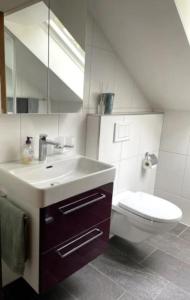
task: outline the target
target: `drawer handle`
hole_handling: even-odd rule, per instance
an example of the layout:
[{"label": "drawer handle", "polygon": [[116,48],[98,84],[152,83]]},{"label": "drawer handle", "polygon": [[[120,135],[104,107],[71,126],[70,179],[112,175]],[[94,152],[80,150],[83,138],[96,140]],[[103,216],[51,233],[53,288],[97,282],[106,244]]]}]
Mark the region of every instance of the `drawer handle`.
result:
[{"label": "drawer handle", "polygon": [[[88,244],[97,239],[101,236],[103,235],[103,231],[102,231],[97,228],[96,228],[83,235],[62,247],[56,250],[56,253],[62,258],[64,258],[70,255],[79,249]],[[76,242],[80,241],[80,239],[82,239],[92,233],[94,232],[95,234],[95,232],[98,233],[89,239],[83,242],[79,245],[75,247],[67,252],[62,254],[61,251],[62,251],[67,247],[75,243]]]},{"label": "drawer handle", "polygon": [[[106,198],[106,195],[101,193],[100,196],[90,201],[84,203],[73,208],[66,210],[64,210],[66,207],[71,205],[75,203],[71,203],[71,204],[60,207],[59,209],[63,215],[67,215],[84,207],[88,206],[105,198]],[[86,198],[82,199],[76,202],[80,202]]]}]

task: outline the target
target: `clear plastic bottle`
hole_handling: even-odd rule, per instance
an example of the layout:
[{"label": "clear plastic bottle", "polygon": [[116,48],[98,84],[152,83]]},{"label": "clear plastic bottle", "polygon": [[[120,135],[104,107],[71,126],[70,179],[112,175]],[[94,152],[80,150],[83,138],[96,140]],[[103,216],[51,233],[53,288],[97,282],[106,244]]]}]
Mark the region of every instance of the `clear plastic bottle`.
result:
[{"label": "clear plastic bottle", "polygon": [[26,164],[30,164],[33,160],[34,156],[34,154],[32,139],[34,138],[27,136],[26,142],[25,143],[23,147],[21,159],[22,163]]}]

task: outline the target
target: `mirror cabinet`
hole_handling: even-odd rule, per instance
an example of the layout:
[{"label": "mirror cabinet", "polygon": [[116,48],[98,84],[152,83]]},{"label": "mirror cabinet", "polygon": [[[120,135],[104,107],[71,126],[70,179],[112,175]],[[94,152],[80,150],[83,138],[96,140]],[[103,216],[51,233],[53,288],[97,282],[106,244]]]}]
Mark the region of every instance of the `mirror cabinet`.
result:
[{"label": "mirror cabinet", "polygon": [[34,113],[47,114],[45,113],[75,112],[79,111],[82,105],[83,95],[85,60],[85,29],[86,9],[85,0],[80,0],[76,2],[75,0],[45,0],[43,1],[33,1],[25,5],[5,14],[1,14],[0,37],[4,44],[0,51],[1,101],[1,110],[5,113]]}]

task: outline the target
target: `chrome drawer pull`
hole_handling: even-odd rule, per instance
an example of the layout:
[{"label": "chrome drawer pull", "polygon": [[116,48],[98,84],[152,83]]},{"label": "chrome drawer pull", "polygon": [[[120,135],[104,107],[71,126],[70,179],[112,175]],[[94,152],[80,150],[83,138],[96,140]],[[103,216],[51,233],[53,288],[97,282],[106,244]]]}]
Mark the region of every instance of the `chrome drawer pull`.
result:
[{"label": "chrome drawer pull", "polygon": [[[56,253],[62,258],[64,258],[70,255],[79,249],[86,245],[95,240],[101,236],[103,235],[103,231],[100,230],[96,228],[97,229],[94,229],[83,235],[69,243],[62,247],[56,250]],[[63,254],[60,252],[63,250],[70,245],[71,245],[78,241],[86,236],[87,236],[93,232],[98,232],[97,234],[84,242],[77,246],[67,252]]]},{"label": "chrome drawer pull", "polygon": [[50,224],[54,222],[54,218],[51,216],[47,216],[49,217],[45,217],[45,222],[46,224]]},{"label": "chrome drawer pull", "polygon": [[[83,204],[77,206],[71,209],[69,209],[65,211],[64,212],[64,208],[66,208],[66,207],[74,204],[75,203],[71,203],[71,204],[60,207],[59,209],[63,215],[66,215],[71,213],[82,208],[92,204],[101,200],[107,197],[106,196],[105,194],[99,194],[102,195],[94,199]],[[84,199],[82,199],[76,202],[80,202]]]}]

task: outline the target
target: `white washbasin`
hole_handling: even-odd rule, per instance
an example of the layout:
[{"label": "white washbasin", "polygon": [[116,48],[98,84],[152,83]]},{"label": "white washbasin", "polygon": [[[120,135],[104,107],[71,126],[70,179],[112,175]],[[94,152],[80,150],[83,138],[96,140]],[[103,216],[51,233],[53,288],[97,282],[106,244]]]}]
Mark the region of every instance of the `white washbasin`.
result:
[{"label": "white washbasin", "polygon": [[53,160],[43,163],[36,162],[31,165],[24,165],[17,162],[1,164],[0,167],[0,188],[11,198],[17,197],[20,201],[27,201],[39,208],[47,206],[70,197],[113,181],[115,177],[115,168],[111,165],[97,161],[81,156],[77,156],[70,158],[59,156],[57,160]]},{"label": "white washbasin", "polygon": [[109,168],[108,165],[103,164],[97,161],[93,161],[84,157],[74,157],[76,158],[67,159],[60,161],[56,161],[34,166],[30,166],[23,168],[18,168],[10,170],[9,172],[19,178],[37,187],[45,188],[56,185],[79,179],[79,178],[95,173],[103,171]]}]

